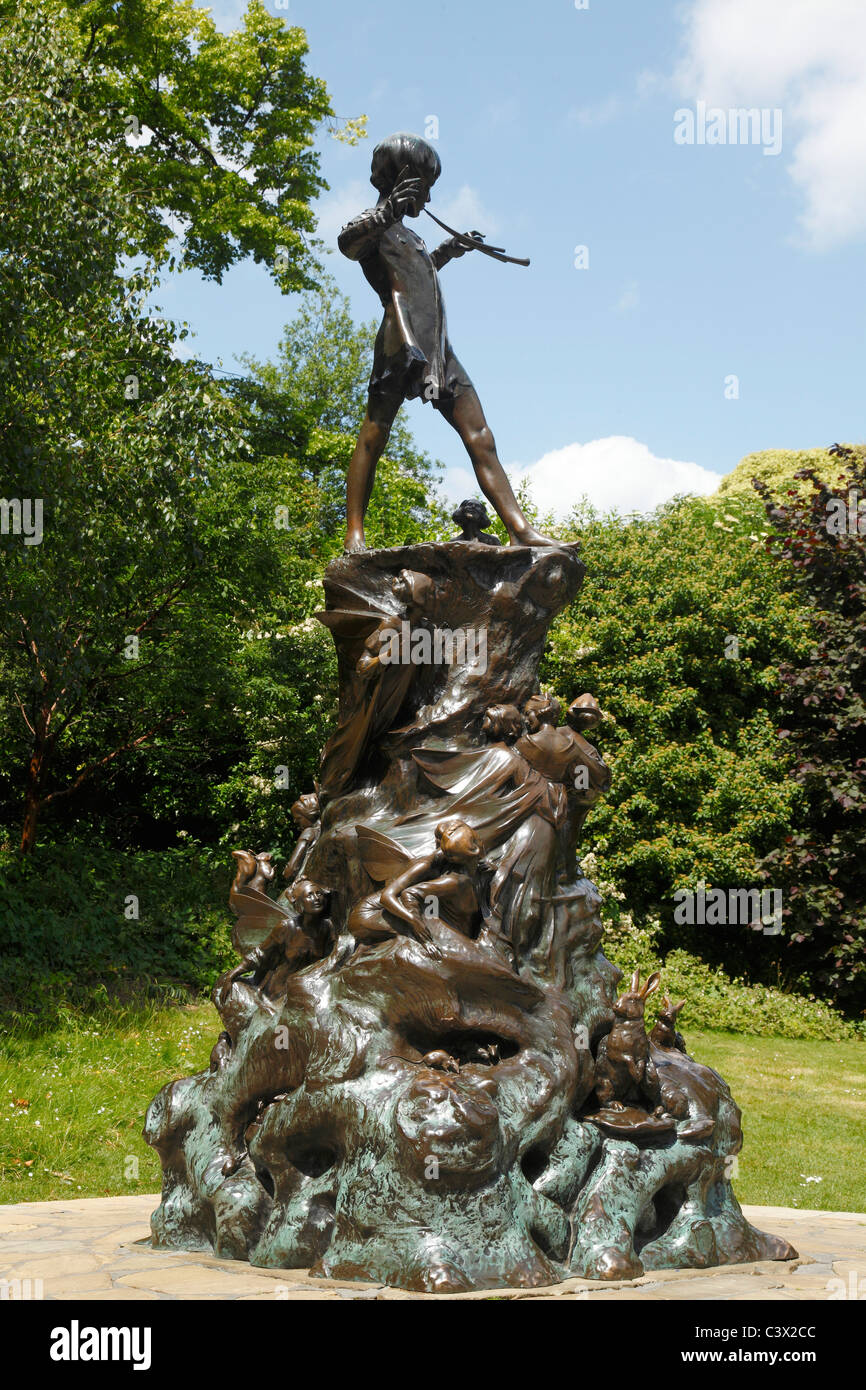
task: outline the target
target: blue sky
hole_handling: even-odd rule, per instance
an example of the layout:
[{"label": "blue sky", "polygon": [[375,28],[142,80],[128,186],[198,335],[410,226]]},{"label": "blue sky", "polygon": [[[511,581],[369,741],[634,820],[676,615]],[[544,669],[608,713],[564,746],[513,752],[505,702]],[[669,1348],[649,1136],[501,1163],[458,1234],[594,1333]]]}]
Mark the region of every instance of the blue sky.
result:
[{"label": "blue sky", "polygon": [[[591,0],[579,10],[573,0],[471,0],[409,5],[403,0],[289,0],[289,11],[268,7],[309,34],[309,68],[326,81],[339,116],[368,115],[369,139],[350,149],[322,135],[323,172],[331,187],[319,203],[320,231],[330,244],[347,218],[376,200],[368,179],[372,145],[395,129],[424,133],[435,117],[443,172],[429,206],[453,225],[483,230],[491,241],[533,261],[528,270],[469,255],[442,273],[451,340],[479,392],[507,469],[530,478],[538,502],[563,509],[585,492],[600,505],[640,511],[679,491],[707,491],[748,452],[772,447],[803,448],[864,437],[864,249],[866,233],[866,8],[860,0]],[[246,264],[231,271],[220,288],[188,273],[163,286],[157,299],[168,314],[191,322],[195,353],[232,369],[237,354],[271,355],[294,308],[262,269]],[[677,144],[675,130],[701,101],[712,109],[757,108],[781,124],[781,150],[730,141],[733,123],[718,125],[727,143]],[[408,414],[418,442],[447,464],[447,491],[456,499],[477,492],[459,440],[430,406],[413,402]],[[377,315],[378,303],[358,268],[333,251],[326,263],[360,321]],[[223,0],[211,9],[221,28],[236,26],[244,6]],[[424,216],[413,224],[431,245],[444,235]],[[588,269],[574,266],[577,246],[588,247]]]}]

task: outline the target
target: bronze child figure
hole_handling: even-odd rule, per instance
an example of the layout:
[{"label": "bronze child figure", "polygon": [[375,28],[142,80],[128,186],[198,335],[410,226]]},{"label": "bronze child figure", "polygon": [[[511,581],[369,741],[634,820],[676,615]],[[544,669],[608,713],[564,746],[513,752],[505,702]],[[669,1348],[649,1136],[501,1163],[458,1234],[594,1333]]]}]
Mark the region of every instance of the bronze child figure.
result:
[{"label": "bronze child figure", "polygon": [[349,222],[339,235],[338,247],[348,258],[359,261],[367,279],[380,298],[385,311],[376,341],[367,410],[348,469],[346,553],[365,550],[364,520],[378,465],[395,417],[404,400],[419,397],[429,400],[458,432],[468,452],[480,487],[507,529],[512,544],[553,545],[529,524],[505,475],[477,393],[450,345],[437,271],[451,260],[463,255],[476,237],[450,237],[430,254],[421,238],[404,224],[403,218],[419,216],[442,169],[438,155],[429,143],[411,134],[398,133],[377,144],[372,156],[371,181],[380,194],[376,206]]},{"label": "bronze child figure", "polygon": [[435,850],[410,860],[395,843],[363,826],[356,828],[362,837],[361,852],[371,877],[382,876],[382,852],[393,857],[393,866],[382,888],[361,900],[349,915],[348,930],[361,948],[406,935],[420,942],[434,959],[441,956],[426,919],[426,905],[435,905],[435,919],[452,931],[474,939],[484,919],[482,905],[492,868],[483,859],[483,845],[473,829],[458,817],[448,817],[434,827]]},{"label": "bronze child figure", "polygon": [[484,506],[480,501],[469,499],[461,502],[452,514],[452,520],[461,527],[461,532],[454,540],[469,543],[477,542],[488,545],[498,546],[502,543],[495,534],[486,532],[483,528],[490,524],[490,519]]}]

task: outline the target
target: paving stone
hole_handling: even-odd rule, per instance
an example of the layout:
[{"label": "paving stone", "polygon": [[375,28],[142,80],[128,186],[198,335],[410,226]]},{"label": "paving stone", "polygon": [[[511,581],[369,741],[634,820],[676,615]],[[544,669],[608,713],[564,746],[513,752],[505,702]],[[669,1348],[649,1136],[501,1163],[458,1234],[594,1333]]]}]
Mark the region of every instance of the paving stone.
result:
[{"label": "paving stone", "polygon": [[111,1272],[104,1270],[97,1270],[90,1273],[47,1278],[44,1283],[44,1294],[47,1299],[56,1299],[77,1298],[80,1293],[112,1290],[113,1285]]},{"label": "paving stone", "polygon": [[0,1275],[5,1268],[19,1260],[54,1252],[64,1252],[74,1248],[86,1248],[82,1246],[73,1247],[68,1239],[53,1237],[45,1240],[29,1240],[25,1242],[17,1240],[8,1244],[2,1243],[0,1258]]},{"label": "paving stone", "polygon": [[175,1267],[177,1263],[177,1257],[172,1261],[166,1258],[159,1253],[155,1252],[148,1257],[126,1257],[119,1255],[115,1259],[106,1262],[110,1267],[116,1277],[123,1275],[137,1273],[144,1271],[155,1272]]},{"label": "paving stone", "polygon": [[68,1249],[67,1250],[45,1255],[29,1254],[18,1257],[12,1265],[11,1272],[3,1277],[41,1277],[46,1283],[49,1279],[67,1275],[87,1273],[98,1269],[102,1262],[87,1249]]},{"label": "paving stone", "polygon": [[108,1291],[87,1291],[75,1294],[75,1301],[160,1301],[160,1295],[148,1291],[117,1289],[112,1289]]},{"label": "paving stone", "polygon": [[308,1270],[261,1269],[206,1253],[153,1250],[148,1243],[150,1215],[159,1200],[158,1194],[135,1194],[114,1198],[67,1199],[44,1203],[21,1203],[0,1209],[0,1269],[6,1277],[43,1278],[46,1299],[71,1297],[90,1301],[184,1299],[247,1301],[587,1301],[691,1300],[726,1301],[794,1301],[827,1299],[842,1280],[845,1298],[866,1295],[866,1214],[778,1208],[743,1208],[757,1228],[784,1236],[800,1251],[800,1259],[782,1264],[770,1261],[705,1270],[653,1271],[635,1281],[594,1282],[573,1277],[556,1286],[533,1290],[485,1290],[449,1295],[420,1295],[376,1284],[312,1279]]},{"label": "paving stone", "polygon": [[204,1270],[193,1264],[175,1268],[141,1272],[129,1275],[121,1274],[117,1280],[117,1286],[145,1288],[160,1292],[172,1293],[180,1296],[199,1297],[211,1294],[218,1297],[250,1292],[267,1292],[271,1298],[276,1297],[270,1283],[244,1271],[237,1274],[212,1270]]}]

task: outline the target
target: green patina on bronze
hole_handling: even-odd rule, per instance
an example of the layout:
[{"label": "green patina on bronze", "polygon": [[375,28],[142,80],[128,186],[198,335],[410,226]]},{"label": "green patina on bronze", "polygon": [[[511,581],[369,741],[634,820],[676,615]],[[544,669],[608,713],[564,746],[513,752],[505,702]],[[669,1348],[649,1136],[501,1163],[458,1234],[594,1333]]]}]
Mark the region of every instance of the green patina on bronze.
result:
[{"label": "green patina on bronze", "polygon": [[[145,1135],[163,1160],[163,1197],[152,1221],[155,1245],[209,1251],[261,1265],[432,1291],[544,1285],[571,1274],[600,1279],[630,1278],[652,1269],[697,1267],[795,1255],[785,1240],[753,1230],[741,1213],[727,1178],[742,1141],[739,1112],[722,1077],[689,1057],[676,1026],[680,1005],[667,1000],[649,1038],[644,1027],[644,1001],[660,982],[634,977],[627,988],[601,950],[600,895],[581,873],[576,851],[583,819],[610,779],[603,761],[583,736],[601,716],[591,696],[582,696],[565,715],[539,691],[537,668],[551,621],[580,589],[584,570],[574,547],[492,546],[463,512],[460,541],[347,555],[327,568],[325,613],[339,656],[341,717],[324,754],[319,785],[298,803],[299,840],[279,900],[266,892],[275,874],[269,856],[240,851],[232,898],[240,963],[219,980],[213,993],[224,1027],[207,1072],[165,1086],[148,1110]],[[436,632],[485,634],[470,660],[384,660],[407,651],[405,624],[431,639],[416,648],[436,653]]]}]

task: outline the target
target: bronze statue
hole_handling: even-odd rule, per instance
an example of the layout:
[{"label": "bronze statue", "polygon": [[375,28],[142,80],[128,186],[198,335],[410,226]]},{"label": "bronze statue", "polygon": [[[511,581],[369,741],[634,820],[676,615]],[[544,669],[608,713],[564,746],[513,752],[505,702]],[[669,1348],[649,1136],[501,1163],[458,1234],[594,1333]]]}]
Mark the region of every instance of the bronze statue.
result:
[{"label": "bronze statue", "polygon": [[[449,813],[467,817],[482,833],[495,870],[490,889],[490,907],[482,936],[510,961],[529,952],[546,959],[554,951],[553,918],[545,907],[558,876],[574,871],[574,844],[587,813],[609,783],[609,771],[593,746],[570,728],[557,726],[560,702],[540,692],[527,700],[523,714],[511,704],[488,707],[481,722],[489,747],[459,751],[413,752],[413,757],[430,783],[453,797]],[[420,829],[432,813],[421,810],[401,818],[397,826]],[[587,772],[578,790],[575,786],[577,771]],[[593,717],[602,718],[594,700]]]},{"label": "bronze statue", "polygon": [[270,898],[265,891],[266,885],[273,880],[276,871],[269,851],[255,854],[245,850],[235,850],[233,855],[238,865],[229,896],[230,907],[238,918],[232,933],[233,946],[242,955],[264,940],[283,912],[281,905]]},{"label": "bronze statue", "polygon": [[[603,759],[585,736],[604,716],[587,692],[567,704],[540,688],[538,673],[550,624],[578,595],[585,572],[576,544],[553,547],[529,528],[506,483],[476,395],[449,345],[435,270],[466,247],[462,233],[431,256],[402,220],[421,211],[440,166],[429,144],[400,135],[378,146],[372,165],[380,204],[344,230],[340,243],[362,266],[385,304],[366,418],[350,468],[348,549],[324,571],[325,609],[317,616],[333,636],[338,662],[339,718],[323,754],[319,782],[292,809],[299,833],[279,899],[268,896],[276,872],[270,853],[238,850],[230,893],[239,963],[218,979],[213,994],[222,1029],[207,1068],[166,1084],[148,1108],[144,1137],[160,1153],[163,1197],[152,1218],[153,1244],[341,1279],[363,1279],[428,1292],[544,1286],[568,1276],[627,1281],[650,1271],[793,1257],[787,1242],[753,1229],[737,1203],[728,1163],[743,1143],[739,1110],[719,1073],[689,1057],[668,995],[649,1038],[643,1013],[660,975],[621,989],[622,972],[604,955],[600,894],[582,873],[578,856],[585,818],[611,778]],[[364,551],[363,519],[377,461],[400,400],[415,393],[431,399],[467,442],[482,488],[506,524],[512,545],[493,547],[482,503],[465,503],[454,513],[462,534],[451,541]],[[471,628],[486,634],[486,662],[403,658],[403,637]]]},{"label": "bronze statue", "polygon": [[628,990],[621,994],[614,1005],[614,1020],[610,1031],[601,1041],[596,1062],[596,1094],[601,1105],[611,1111],[625,1110],[627,1102],[647,1101],[654,1108],[660,1101],[658,1079],[645,1029],[644,1016],[646,1000],[659,986],[661,979],[659,971],[653,972],[641,988],[639,970],[635,970]]},{"label": "bronze statue", "polygon": [[404,224],[404,217],[417,217],[430,199],[430,190],[442,171],[438,155],[429,143],[413,135],[398,132],[379,143],[372,154],[371,182],[380,194],[376,206],[350,221],[339,234],[339,248],[346,257],[358,261],[386,311],[376,341],[367,410],[348,470],[346,553],[365,550],[364,520],[379,459],[384,451],[393,421],[404,400],[419,397],[430,401],[459,434],[469,455],[481,489],[502,520],[514,545],[548,546],[554,544],[530,526],[517,501],[497,455],[495,443],[476,392],[449,341],[437,271],[473,247],[479,238],[453,235],[430,254],[421,238]]},{"label": "bronze statue", "polygon": [[412,664],[385,660],[391,636],[400,634],[404,620],[420,626],[435,586],[428,577],[403,568],[393,580],[389,600],[399,605],[399,611],[387,614],[349,612],[332,615],[328,626],[354,640],[353,653],[359,648],[354,661],[353,688],[350,712],[344,715],[342,709],[338,728],[323,750],[319,776],[320,796],[329,798],[340,793],[348,786],[371,741],[392,727],[413,679]]},{"label": "bronze statue", "polygon": [[481,904],[485,874],[481,842],[470,826],[458,817],[451,817],[434,827],[435,850],[408,862],[399,845],[365,826],[357,827],[363,861],[373,879],[387,878],[384,888],[362,899],[348,918],[348,930],[359,944],[375,943],[408,934],[423,943],[429,954],[439,955],[431,929],[431,920],[468,937],[476,936],[481,923]]},{"label": "bronze statue", "polygon": [[665,993],[662,1000],[662,1004],[655,1024],[650,1035],[651,1042],[657,1047],[674,1048],[683,1053],[687,1052],[684,1037],[677,1029],[676,1024],[677,1017],[687,1001],[681,1000],[675,1005]]},{"label": "bronze statue", "polygon": [[491,706],[485,711],[482,721],[482,732],[490,743],[501,741],[507,745],[513,744],[523,733],[524,725],[520,711],[513,704],[500,704]]},{"label": "bronze statue", "polygon": [[310,880],[298,879],[291,890],[291,909],[280,908],[280,919],[262,942],[247,953],[238,965],[232,968],[224,978],[227,985],[251,973],[254,984],[259,985],[271,974],[280,971],[285,975],[302,969],[313,962],[325,958],[334,945],[333,926],[325,915],[329,898],[328,891]]},{"label": "bronze statue", "polygon": [[452,514],[452,520],[461,527],[461,533],[454,539],[466,543],[479,543],[496,546],[502,544],[495,534],[486,532],[483,528],[490,524],[490,519],[483,504],[477,500],[467,499],[460,503]]},{"label": "bronze statue", "polygon": [[304,793],[296,800],[291,809],[292,817],[299,832],[299,836],[291,856],[283,872],[283,878],[287,887],[291,887],[303,867],[304,861],[318,840],[321,829],[320,818],[320,808],[318,792]]}]

